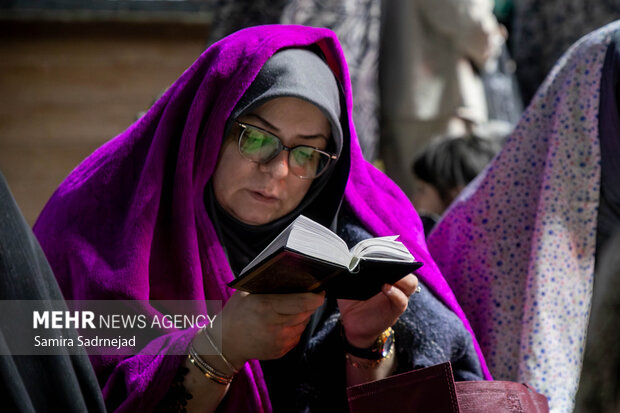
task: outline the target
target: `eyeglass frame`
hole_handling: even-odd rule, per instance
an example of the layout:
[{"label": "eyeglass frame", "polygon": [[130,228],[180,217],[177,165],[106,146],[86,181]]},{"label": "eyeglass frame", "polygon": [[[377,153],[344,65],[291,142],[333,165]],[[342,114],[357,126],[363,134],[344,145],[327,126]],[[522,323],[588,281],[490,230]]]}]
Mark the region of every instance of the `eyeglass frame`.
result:
[{"label": "eyeglass frame", "polygon": [[[322,171],[318,174],[312,177],[302,177],[291,172],[290,166],[289,167],[289,173],[292,173],[296,177],[300,179],[315,179],[319,177],[327,171],[330,163],[333,160],[338,160],[338,156],[315,147],[308,145],[298,145],[291,147],[286,146],[278,136],[272,133],[254,125],[245,123],[235,119],[235,123],[241,128],[237,142],[237,148],[241,156],[248,161],[263,165],[268,163],[279,156],[282,151],[288,151],[287,162],[290,164],[290,155],[292,150],[298,147],[306,147],[328,156],[328,160]],[[277,139],[280,148],[276,154],[266,161],[262,162],[256,161],[245,156],[241,149],[241,141],[245,132],[249,126]]]}]

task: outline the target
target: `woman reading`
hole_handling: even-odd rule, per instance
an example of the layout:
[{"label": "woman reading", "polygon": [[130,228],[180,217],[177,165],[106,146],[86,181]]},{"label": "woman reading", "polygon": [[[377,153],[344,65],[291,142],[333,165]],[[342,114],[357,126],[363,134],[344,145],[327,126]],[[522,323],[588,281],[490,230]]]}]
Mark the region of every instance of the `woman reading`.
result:
[{"label": "woman reading", "polygon": [[[157,338],[149,346],[163,349],[160,355],[139,354],[131,357],[91,356],[109,410],[145,411],[186,406],[191,411],[263,411],[346,410],[346,386],[450,360],[458,380],[490,378],[468,323],[426,248],[419,216],[396,185],[362,158],[351,115],[352,96],[346,63],[335,35],[330,30],[295,26],[261,26],[240,31],[211,46],[134,125],[95,152],[73,171],[52,197],[34,228],[67,299],[192,300],[222,300],[218,337],[209,331],[183,330]],[[324,294],[246,294],[227,287],[228,282],[300,213],[334,230],[351,244],[372,236],[397,235],[424,267],[365,301],[325,299]],[[163,355],[173,349],[180,351],[178,356]],[[421,293],[413,295],[419,285],[423,285]]]}]

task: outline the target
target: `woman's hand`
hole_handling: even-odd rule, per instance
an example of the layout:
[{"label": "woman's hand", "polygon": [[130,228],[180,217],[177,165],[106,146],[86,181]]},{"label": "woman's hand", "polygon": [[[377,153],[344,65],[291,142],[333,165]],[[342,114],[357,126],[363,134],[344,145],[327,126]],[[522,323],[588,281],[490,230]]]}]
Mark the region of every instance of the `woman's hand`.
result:
[{"label": "woman's hand", "polygon": [[381,334],[385,330],[394,324],[407,307],[409,298],[415,291],[418,285],[418,280],[415,275],[409,274],[393,285],[386,284],[382,287],[382,292],[365,301],[345,300],[337,300],[347,341],[355,347],[364,348],[370,347]]},{"label": "woman's hand", "polygon": [[[215,349],[205,333],[200,332],[195,336],[192,344],[206,363],[226,375],[235,373],[229,368],[231,363],[235,370],[241,369],[247,360],[254,359],[273,359],[281,357],[293,348],[298,342],[312,314],[324,302],[324,294],[252,294],[236,291],[225,305],[221,313],[214,322],[218,326],[207,333],[212,340],[222,344]],[[204,375],[186,359],[185,366],[190,370],[184,381],[184,386],[193,396],[187,406],[188,411],[215,411],[228,390],[228,385],[224,385],[205,379]],[[213,350],[221,350],[227,361],[222,360],[222,356],[214,355]]]},{"label": "woman's hand", "polygon": [[323,304],[325,294],[304,293],[294,294],[253,294],[237,291],[232,296],[222,310],[222,351],[236,368],[240,369],[247,360],[254,359],[264,360],[280,358],[293,348],[298,342],[306,326],[315,310]]}]

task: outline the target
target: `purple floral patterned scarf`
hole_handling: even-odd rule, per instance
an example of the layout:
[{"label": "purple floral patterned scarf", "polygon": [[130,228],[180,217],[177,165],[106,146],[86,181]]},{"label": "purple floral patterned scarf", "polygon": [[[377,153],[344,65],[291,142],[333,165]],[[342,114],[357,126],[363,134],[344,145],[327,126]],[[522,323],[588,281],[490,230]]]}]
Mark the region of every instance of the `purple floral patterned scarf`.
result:
[{"label": "purple floral patterned scarf", "polygon": [[537,93],[502,150],[486,170],[467,187],[446,213],[428,239],[429,249],[470,320],[495,378],[529,383],[549,398],[551,412],[571,412],[578,383],[592,292],[601,170],[599,142],[599,104],[601,76],[605,55],[613,34],[620,29],[620,22],[615,22],[581,39],[559,61]]}]

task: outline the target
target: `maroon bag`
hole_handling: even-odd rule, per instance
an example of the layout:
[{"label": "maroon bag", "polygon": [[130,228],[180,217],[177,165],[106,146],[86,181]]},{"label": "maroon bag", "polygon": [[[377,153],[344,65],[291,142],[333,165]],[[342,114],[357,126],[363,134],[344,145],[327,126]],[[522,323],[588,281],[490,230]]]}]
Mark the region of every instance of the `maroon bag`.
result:
[{"label": "maroon bag", "polygon": [[450,362],[440,364],[389,377],[384,379],[347,388],[350,413],[373,413],[379,411],[421,412],[428,413],[476,413],[480,412],[507,413],[549,413],[547,399],[526,384],[503,381],[479,381],[455,382]]}]

